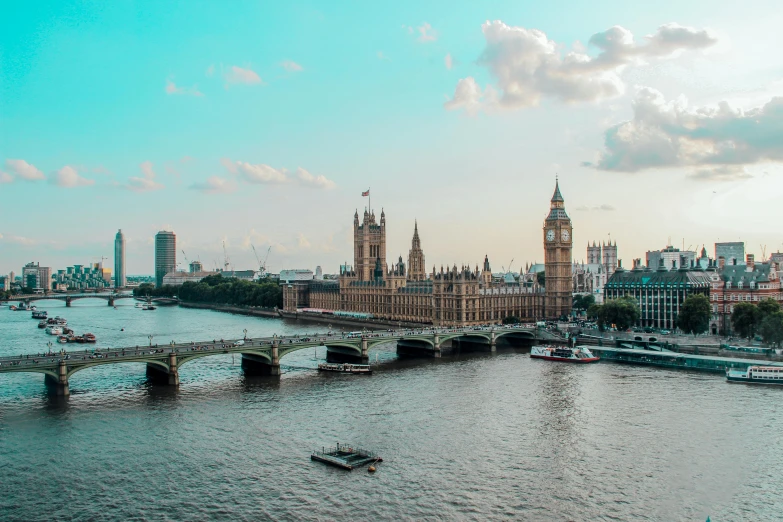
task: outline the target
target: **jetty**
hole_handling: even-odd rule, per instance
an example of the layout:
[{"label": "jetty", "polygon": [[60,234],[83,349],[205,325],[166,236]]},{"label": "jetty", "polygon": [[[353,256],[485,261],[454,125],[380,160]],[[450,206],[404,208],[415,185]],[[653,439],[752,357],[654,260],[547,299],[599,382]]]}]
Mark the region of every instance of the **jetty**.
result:
[{"label": "jetty", "polygon": [[590,346],[590,350],[600,356],[602,362],[611,362],[653,366],[670,368],[719,373],[724,373],[728,370],[733,369],[744,370],[751,366],[770,366],[783,367],[783,363],[766,360],[746,359],[700,355],[666,351],[656,351],[640,349],[628,349]]},{"label": "jetty", "polygon": [[320,451],[314,451],[311,456],[311,460],[321,462],[344,469],[350,470],[367,464],[384,461],[379,456],[370,451],[360,448],[338,443],[335,447],[329,448],[324,448]]}]

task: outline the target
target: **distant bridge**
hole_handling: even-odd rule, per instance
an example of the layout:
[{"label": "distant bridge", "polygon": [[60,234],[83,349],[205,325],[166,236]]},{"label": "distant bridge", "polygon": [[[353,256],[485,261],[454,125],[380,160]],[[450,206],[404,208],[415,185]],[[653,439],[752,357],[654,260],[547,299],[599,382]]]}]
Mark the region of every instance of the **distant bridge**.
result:
[{"label": "distant bridge", "polygon": [[506,339],[531,345],[542,340],[563,340],[547,330],[507,327],[469,327],[465,328],[432,328],[365,332],[361,335],[339,334],[308,336],[269,337],[257,339],[218,340],[162,345],[137,346],[86,351],[63,351],[40,356],[0,357],[0,373],[32,372],[44,374],[46,384],[55,395],[68,396],[70,378],[74,373],[95,366],[124,363],[145,363],[147,376],[154,384],[179,385],[179,367],[188,362],[208,356],[233,353],[241,354],[243,371],[248,374],[280,376],[280,358],[295,351],[322,346],[327,347],[327,360],[334,362],[341,361],[369,362],[369,349],[385,343],[396,342],[398,353],[439,357],[447,344],[451,348],[473,345],[494,353],[498,339]]},{"label": "distant bridge", "polygon": [[22,302],[29,304],[34,301],[49,300],[57,300],[66,302],[66,307],[70,307],[73,300],[79,299],[92,298],[103,299],[107,301],[109,306],[114,306],[115,300],[120,299],[126,299],[135,298],[132,293],[113,294],[103,293],[83,293],[79,294],[69,293],[61,294],[55,293],[43,295],[38,294],[13,296],[5,301],[11,302]]}]

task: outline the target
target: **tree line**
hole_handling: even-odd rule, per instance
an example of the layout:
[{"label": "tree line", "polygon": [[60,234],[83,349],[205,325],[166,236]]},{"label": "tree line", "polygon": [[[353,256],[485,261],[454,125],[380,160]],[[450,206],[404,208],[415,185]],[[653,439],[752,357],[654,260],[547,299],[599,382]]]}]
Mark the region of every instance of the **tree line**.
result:
[{"label": "tree line", "polygon": [[271,308],[275,307],[282,308],[283,304],[283,297],[282,288],[274,281],[267,279],[259,281],[248,281],[235,278],[225,278],[220,274],[206,277],[198,282],[186,282],[179,286],[172,286],[166,285],[156,289],[153,284],[145,283],[132,291],[135,297],[178,297],[181,301],[263,307]]}]

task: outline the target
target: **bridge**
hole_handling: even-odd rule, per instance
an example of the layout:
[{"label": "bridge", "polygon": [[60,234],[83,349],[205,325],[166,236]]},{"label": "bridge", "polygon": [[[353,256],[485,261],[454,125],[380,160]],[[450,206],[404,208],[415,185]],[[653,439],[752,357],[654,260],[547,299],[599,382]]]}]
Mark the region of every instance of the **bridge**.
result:
[{"label": "bridge", "polygon": [[70,379],[77,371],[108,364],[145,363],[147,378],[153,383],[175,386],[179,385],[179,368],[184,364],[204,357],[223,354],[241,354],[243,371],[249,375],[280,375],[280,361],[285,355],[300,350],[322,346],[327,347],[327,362],[369,362],[369,350],[382,344],[396,341],[398,354],[438,357],[445,351],[472,347],[494,352],[499,340],[513,344],[531,345],[543,340],[563,341],[560,337],[545,330],[517,327],[469,327],[464,328],[430,328],[384,331],[364,331],[361,335],[341,334],[328,334],[313,336],[276,336],[257,339],[219,340],[173,344],[100,349],[89,351],[63,351],[34,356],[0,357],[0,373],[40,373],[45,375],[45,383],[53,394],[67,397],[70,393]]},{"label": "bridge", "polygon": [[115,300],[120,299],[125,299],[134,298],[133,294],[129,293],[117,294],[95,293],[67,294],[50,294],[42,295],[38,294],[14,296],[6,300],[9,302],[23,302],[29,305],[32,301],[51,300],[57,300],[66,302],[66,307],[70,307],[72,300],[90,298],[95,298],[107,300],[109,306],[114,306]]}]

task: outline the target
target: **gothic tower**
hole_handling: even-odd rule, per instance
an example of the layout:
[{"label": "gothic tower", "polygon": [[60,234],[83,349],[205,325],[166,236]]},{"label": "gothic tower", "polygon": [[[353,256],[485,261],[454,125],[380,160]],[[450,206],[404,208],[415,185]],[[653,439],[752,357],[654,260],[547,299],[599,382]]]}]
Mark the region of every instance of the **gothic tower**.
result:
[{"label": "gothic tower", "polygon": [[614,272],[617,266],[617,245],[610,240],[608,243],[604,243],[603,248],[603,262],[605,273],[607,274],[607,278],[610,278]]},{"label": "gothic tower", "polygon": [[423,281],[427,278],[425,266],[425,259],[423,251],[421,247],[416,220],[415,222],[414,231],[411,248],[409,252],[407,271],[407,281]]},{"label": "gothic tower", "polygon": [[551,210],[543,225],[545,257],[545,314],[547,318],[557,318],[570,314],[572,305],[572,223],[564,208],[564,200],[559,189],[559,183],[556,182],[555,191],[551,200]]},{"label": "gothic tower", "polygon": [[375,214],[365,209],[363,220],[360,225],[358,211],[354,215],[354,270],[359,281],[373,281],[376,277],[376,266],[382,267],[381,275],[385,270],[386,264],[386,225],[385,214],[382,209],[379,225],[375,219]]},{"label": "gothic tower", "polygon": [[596,245],[594,240],[592,246],[588,243],[587,252],[588,264],[602,264],[602,253],[601,245]]}]

